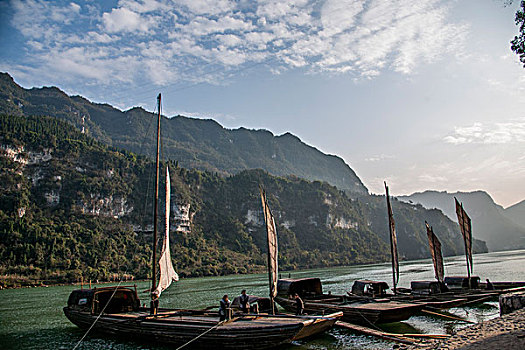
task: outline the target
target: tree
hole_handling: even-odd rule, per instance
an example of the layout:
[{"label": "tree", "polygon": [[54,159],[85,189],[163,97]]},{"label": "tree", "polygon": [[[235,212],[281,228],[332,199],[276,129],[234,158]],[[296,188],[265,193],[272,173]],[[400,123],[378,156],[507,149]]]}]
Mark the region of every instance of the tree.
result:
[{"label": "tree", "polygon": [[519,35],[515,36],[511,42],[511,50],[515,52],[519,56],[520,60],[523,64],[524,69],[525,67],[525,0],[522,0],[520,7],[516,13],[515,18],[515,22],[518,27],[519,25]]}]

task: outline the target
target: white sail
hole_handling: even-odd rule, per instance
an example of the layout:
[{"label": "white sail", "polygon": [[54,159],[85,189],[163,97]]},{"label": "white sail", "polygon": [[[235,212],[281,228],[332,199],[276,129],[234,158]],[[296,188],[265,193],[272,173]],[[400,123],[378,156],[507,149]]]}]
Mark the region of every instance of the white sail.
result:
[{"label": "white sail", "polygon": [[171,260],[169,238],[169,227],[170,205],[170,181],[169,170],[167,167],[166,172],[166,208],[165,233],[161,256],[159,260],[160,279],[157,287],[154,292],[157,296],[160,296],[161,292],[168,288],[173,281],[178,281],[179,279],[178,275],[175,271]]}]

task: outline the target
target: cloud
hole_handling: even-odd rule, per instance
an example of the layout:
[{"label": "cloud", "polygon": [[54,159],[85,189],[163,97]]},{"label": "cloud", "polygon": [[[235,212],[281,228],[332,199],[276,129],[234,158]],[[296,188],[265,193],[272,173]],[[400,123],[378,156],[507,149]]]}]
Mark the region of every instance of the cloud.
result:
[{"label": "cloud", "polygon": [[125,31],[130,32],[139,31],[144,32],[148,32],[151,22],[144,18],[142,18],[140,14],[131,10],[127,8],[118,8],[113,10],[110,12],[104,13],[102,16],[102,20],[105,28],[108,32],[112,33]]},{"label": "cloud", "polygon": [[[132,63],[143,64],[145,68],[127,72],[128,78],[137,81],[147,80],[160,84],[174,84],[185,81],[215,81],[260,62],[265,62],[269,70],[275,74],[300,67],[312,73],[329,72],[336,74],[352,73],[355,78],[373,78],[388,70],[408,75],[415,73],[420,65],[437,61],[446,55],[459,55],[468,30],[468,25],[451,21],[449,12],[454,0],[394,0],[385,2],[380,0],[264,0],[251,2],[222,0],[120,0],[114,8],[102,10],[96,3],[87,2],[80,5],[71,1],[14,0],[11,4],[13,15],[12,24],[27,40],[26,45],[30,49],[28,61],[32,66],[50,67],[49,57],[62,53],[69,58],[71,52],[89,52],[92,63],[78,57],[78,62],[69,62],[68,67],[88,65],[79,71],[56,68],[58,73],[76,74],[81,77],[90,76],[97,81],[107,83],[121,74],[121,68],[112,64],[132,58]],[[102,67],[103,75],[90,71],[96,67]],[[151,66],[158,63],[155,70]]]},{"label": "cloud", "polygon": [[465,127],[454,127],[454,133],[443,138],[445,142],[457,145],[464,144],[507,144],[519,142],[525,142],[525,118],[524,118],[501,123],[496,123],[485,125],[482,123],[474,123],[473,125]]}]

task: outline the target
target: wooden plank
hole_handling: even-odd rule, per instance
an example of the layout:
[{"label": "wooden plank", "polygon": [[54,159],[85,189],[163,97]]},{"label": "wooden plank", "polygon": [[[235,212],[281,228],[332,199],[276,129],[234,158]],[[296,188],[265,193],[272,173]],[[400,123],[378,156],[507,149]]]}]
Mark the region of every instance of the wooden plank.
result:
[{"label": "wooden plank", "polygon": [[437,312],[424,309],[420,311],[421,312],[437,316],[441,317],[455,320],[470,323],[474,324],[477,322],[470,321],[456,316],[443,314]]},{"label": "wooden plank", "polygon": [[337,321],[335,325],[344,328],[363,334],[378,337],[383,339],[401,343],[406,344],[413,344],[414,340],[410,339],[400,336],[378,330],[345,322],[341,321]]}]

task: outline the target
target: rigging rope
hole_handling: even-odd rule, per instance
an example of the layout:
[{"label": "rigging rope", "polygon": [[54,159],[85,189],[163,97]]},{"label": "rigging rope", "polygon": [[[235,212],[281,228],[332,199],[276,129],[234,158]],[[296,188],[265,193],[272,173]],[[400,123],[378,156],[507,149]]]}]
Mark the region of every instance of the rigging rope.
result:
[{"label": "rigging rope", "polygon": [[203,336],[212,330],[223,324],[228,321],[220,321],[219,323],[202,333],[196,337],[192,339],[186,343],[182,345],[176,349],[174,350],[179,350],[185,347],[196,340]]},{"label": "rigging rope", "polygon": [[115,288],[112,294],[103,308],[95,320],[89,328],[82,337],[77,343],[74,347],[73,350],[77,349],[78,347],[82,342],[91,330],[102,315],[117,291],[122,282],[122,277],[118,284]]}]

